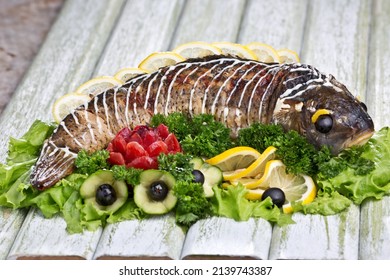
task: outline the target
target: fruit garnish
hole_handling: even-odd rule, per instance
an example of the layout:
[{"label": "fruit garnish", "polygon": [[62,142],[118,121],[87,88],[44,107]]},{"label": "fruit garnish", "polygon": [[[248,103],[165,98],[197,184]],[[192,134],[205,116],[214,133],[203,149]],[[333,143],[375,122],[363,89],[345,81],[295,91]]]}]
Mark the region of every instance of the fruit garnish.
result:
[{"label": "fruit garnish", "polygon": [[256,54],[257,58],[258,61],[267,63],[271,63],[273,62],[278,63],[280,62],[280,58],[278,53],[272,46],[265,44],[257,42],[253,42],[245,46]]},{"label": "fruit garnish", "polygon": [[69,93],[67,94],[62,96],[56,100],[52,107],[52,115],[55,122],[59,123],[70,113],[79,106],[88,103],[90,99],[87,95],[83,95],[75,93]]},{"label": "fruit garnish", "polygon": [[194,58],[200,58],[211,55],[218,55],[222,54],[222,51],[217,47],[207,43],[203,42],[191,42],[189,43],[183,44],[177,47],[173,50],[173,52],[178,54],[187,59]]},{"label": "fruit garnish", "polygon": [[224,180],[228,181],[238,179],[244,177],[261,177],[263,174],[265,169],[266,163],[270,160],[274,159],[275,157],[276,148],[272,146],[269,146],[251,165],[244,169],[238,169],[233,171],[229,171],[223,172]]},{"label": "fruit garnish", "polygon": [[202,184],[204,191],[205,196],[207,197],[211,197],[215,194],[214,193],[212,189],[214,186],[218,186],[223,180],[222,171],[217,167],[209,164],[204,161],[200,158],[195,158],[191,160],[191,162],[194,166],[195,176],[195,182],[197,181]]},{"label": "fruit garnish", "polygon": [[114,76],[115,79],[119,80],[123,83],[124,83],[133,78],[139,75],[145,74],[149,73],[144,70],[137,68],[124,68],[117,72]]},{"label": "fruit garnish", "polygon": [[156,52],[148,56],[139,64],[138,68],[140,68],[140,69],[148,72],[152,72],[156,71],[160,68],[165,66],[169,66],[185,60],[185,58],[176,53],[172,52]]},{"label": "fruit garnish", "polygon": [[127,165],[125,166],[141,169],[154,169],[158,168],[157,158],[162,152],[164,154],[181,152],[181,148],[179,143],[174,134],[170,133],[168,129],[165,125],[161,124],[156,128],[149,127],[144,125],[135,127],[133,131],[128,128],[125,128],[118,132],[112,141],[108,145],[107,149],[110,153],[108,162],[113,165]]},{"label": "fruit garnish", "polygon": [[277,50],[277,52],[280,58],[280,63],[299,63],[300,61],[300,59],[297,53],[296,52],[289,49],[279,49],[281,50]]},{"label": "fruit garnish", "polygon": [[220,49],[221,50],[223,55],[229,55],[236,56],[241,58],[248,59],[256,60],[258,59],[255,53],[245,46],[239,44],[227,42],[216,42],[212,44],[212,45]]},{"label": "fruit garnish", "polygon": [[92,96],[99,94],[105,91],[118,86],[122,85],[123,83],[122,81],[110,76],[100,76],[102,77],[97,77],[90,80],[86,82],[77,88],[75,92],[81,94]]},{"label": "fruit garnish", "polygon": [[246,168],[258,159],[261,155],[257,150],[250,147],[242,146],[232,148],[216,156],[206,160],[207,163],[214,165],[220,168],[224,172],[229,171],[233,171]]}]

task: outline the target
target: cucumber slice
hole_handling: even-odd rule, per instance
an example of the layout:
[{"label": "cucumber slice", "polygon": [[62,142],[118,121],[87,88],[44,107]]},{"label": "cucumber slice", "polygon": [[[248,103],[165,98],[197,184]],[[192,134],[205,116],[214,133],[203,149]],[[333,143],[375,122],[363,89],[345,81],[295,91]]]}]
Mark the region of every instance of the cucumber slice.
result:
[{"label": "cucumber slice", "polygon": [[[137,206],[142,209],[145,213],[150,214],[164,214],[168,212],[174,208],[176,204],[177,198],[173,192],[173,188],[175,184],[175,178],[169,173],[165,171],[158,170],[154,170],[150,169],[142,172],[140,176],[140,183],[134,187],[134,200]],[[168,189],[168,191],[165,198],[161,200],[154,200],[150,194],[151,188],[155,182],[162,182]]]},{"label": "cucumber slice", "polygon": [[223,175],[221,170],[217,167],[204,162],[204,160],[200,158],[194,158],[190,161],[194,164],[194,169],[196,169],[202,172],[204,176],[205,179],[203,184],[204,192],[206,197],[211,197],[215,194],[214,193],[212,189],[213,186],[218,185],[223,182]]},{"label": "cucumber slice", "polygon": [[[115,179],[112,172],[108,170],[99,170],[93,174],[88,177],[84,182],[80,188],[80,194],[86,204],[90,204],[92,206],[96,209],[98,213],[102,213],[111,214],[118,210],[126,201],[128,197],[128,189],[126,184],[124,181],[116,180]],[[96,193],[99,187],[105,184],[110,185],[114,189],[116,196],[115,202],[110,205],[105,206],[98,203],[96,199]]]}]

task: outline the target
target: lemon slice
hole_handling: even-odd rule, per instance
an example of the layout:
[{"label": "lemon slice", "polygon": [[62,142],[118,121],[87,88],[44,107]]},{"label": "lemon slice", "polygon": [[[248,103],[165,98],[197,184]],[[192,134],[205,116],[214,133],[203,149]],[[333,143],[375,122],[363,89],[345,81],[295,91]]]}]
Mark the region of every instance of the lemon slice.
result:
[{"label": "lemon slice", "polygon": [[239,44],[227,42],[217,42],[212,44],[214,46],[218,48],[222,51],[222,54],[227,55],[237,56],[241,58],[248,59],[257,60],[257,58],[256,54],[245,46]]},{"label": "lemon slice", "polygon": [[122,85],[122,81],[119,80],[113,77],[107,76],[104,76],[100,77],[94,78],[86,82],[80,86],[76,89],[76,93],[81,94],[87,95],[91,95],[93,96],[101,93],[109,89]]},{"label": "lemon slice", "polygon": [[289,49],[281,49],[277,51],[280,58],[280,63],[299,63],[300,61],[299,57],[297,53]]},{"label": "lemon slice", "polygon": [[165,66],[169,66],[185,60],[185,58],[178,54],[173,52],[155,52],[157,53],[153,53],[147,57],[139,64],[138,68],[148,72],[154,72],[158,70],[160,68]]},{"label": "lemon slice", "polygon": [[124,83],[138,75],[147,74],[148,72],[138,68],[124,68],[117,72],[114,76],[114,78]]},{"label": "lemon slice", "polygon": [[272,46],[265,44],[257,42],[253,42],[245,46],[257,55],[257,60],[261,62],[270,63],[274,62],[278,63],[280,62],[280,58],[278,53]]},{"label": "lemon slice", "polygon": [[286,197],[286,201],[282,208],[285,213],[292,213],[292,202],[298,202],[303,204],[307,204],[313,201],[316,195],[317,191],[315,184],[312,178],[308,176],[302,175],[286,174],[286,167],[281,160],[272,160],[267,163],[265,172],[262,178],[259,180],[258,185],[261,189],[267,188],[274,187],[282,189]]},{"label": "lemon slice", "polygon": [[223,171],[232,171],[240,169],[246,168],[251,165],[254,161],[262,155],[256,150],[250,147],[243,146],[239,146],[228,150],[212,158],[206,160],[207,163],[214,165],[218,167]]},{"label": "lemon slice", "polygon": [[203,42],[191,42],[189,43],[183,44],[174,49],[173,52],[178,54],[185,58],[185,59],[196,58],[201,58],[206,56],[215,55],[221,55],[222,53],[221,49],[218,48],[210,44]]},{"label": "lemon slice", "polygon": [[53,118],[55,122],[59,123],[70,113],[79,106],[88,102],[89,102],[90,98],[88,95],[84,95],[75,93],[69,93],[65,95],[64,95],[55,101],[55,102],[52,107],[52,112]]},{"label": "lemon slice", "polygon": [[255,189],[253,190],[248,190],[246,194],[245,193],[245,198],[249,200],[259,200],[261,199],[263,194],[265,190],[263,189]]},{"label": "lemon slice", "polygon": [[276,148],[272,146],[270,146],[262,153],[260,157],[255,160],[250,166],[244,169],[240,169],[235,171],[236,172],[223,172],[223,176],[225,181],[233,180],[244,177],[260,177],[263,175],[266,165],[266,163],[270,160],[274,159],[275,157]]}]

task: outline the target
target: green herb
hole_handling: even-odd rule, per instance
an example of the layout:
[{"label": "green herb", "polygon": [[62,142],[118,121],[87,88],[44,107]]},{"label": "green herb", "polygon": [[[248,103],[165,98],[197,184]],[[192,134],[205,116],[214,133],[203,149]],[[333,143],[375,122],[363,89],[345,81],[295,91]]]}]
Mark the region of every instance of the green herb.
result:
[{"label": "green herb", "polygon": [[112,170],[114,174],[114,178],[117,180],[124,180],[128,185],[135,186],[139,184],[140,182],[140,175],[143,170],[142,169],[130,168],[125,167],[127,166],[119,165],[115,165],[110,169]]},{"label": "green herb", "polygon": [[171,154],[167,154],[161,153],[158,157],[158,168],[168,172],[174,176],[176,180],[181,181],[192,181],[194,177],[193,177],[192,173],[193,169],[193,164],[190,162],[193,157],[191,155],[180,153]]},{"label": "green herb", "polygon": [[176,220],[178,224],[183,225],[189,227],[198,220],[208,217],[212,212],[211,204],[207,199],[204,194],[203,186],[200,184],[187,181],[177,181],[174,187],[174,192],[178,199],[176,207]]},{"label": "green herb", "polygon": [[237,142],[239,146],[250,146],[262,152],[268,147],[273,146],[277,149],[276,154],[284,163],[288,172],[295,174],[306,174],[312,176],[317,173],[318,166],[318,161],[322,161],[328,158],[330,154],[328,149],[325,146],[320,152],[303,137],[295,131],[284,132],[283,128],[279,125],[269,125],[258,123],[254,123],[249,127],[240,130]]},{"label": "green herb", "polygon": [[233,143],[230,137],[230,130],[220,122],[215,121],[212,115],[203,114],[197,115],[191,118],[181,113],[173,113],[165,117],[161,115],[155,115],[152,119],[151,124],[156,127],[158,124],[163,123],[168,126],[169,130],[175,134],[179,141],[183,149],[183,151],[194,156],[212,157],[232,147]]},{"label": "green herb", "polygon": [[109,157],[109,152],[106,150],[100,150],[95,152],[91,154],[88,154],[88,152],[84,150],[81,150],[78,154],[76,160],[75,159],[75,164],[77,168],[77,173],[86,174],[92,174],[101,169],[109,169],[109,165],[107,161]]},{"label": "green herb", "polygon": [[246,221],[251,217],[261,217],[271,222],[275,222],[280,226],[294,223],[290,215],[285,214],[278,208],[274,206],[270,197],[262,201],[251,201],[245,198],[247,191],[245,187],[240,184],[236,186],[229,185],[225,190],[218,187],[212,187],[215,195],[212,199],[212,203],[214,215],[227,217],[239,221]]}]

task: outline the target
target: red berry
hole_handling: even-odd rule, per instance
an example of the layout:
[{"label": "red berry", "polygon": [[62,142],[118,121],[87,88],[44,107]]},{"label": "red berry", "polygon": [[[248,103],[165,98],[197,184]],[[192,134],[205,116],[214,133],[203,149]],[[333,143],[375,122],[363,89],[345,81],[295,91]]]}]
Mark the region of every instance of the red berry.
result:
[{"label": "red berry", "polygon": [[142,169],[146,170],[147,169],[157,169],[158,167],[158,165],[157,160],[154,159],[148,156],[143,156],[135,159],[125,166],[130,167]]},{"label": "red berry", "polygon": [[131,162],[132,161],[137,158],[148,155],[144,148],[138,143],[136,142],[129,142],[126,147],[126,151],[125,158],[127,163]]},{"label": "red berry", "polygon": [[144,136],[143,139],[143,146],[146,148],[153,143],[159,139],[158,135],[153,131],[147,131]]},{"label": "red berry", "polygon": [[124,128],[117,133],[117,137],[118,136],[120,135],[126,142],[129,142],[130,136],[132,135],[132,131],[127,127]]},{"label": "red berry", "polygon": [[133,133],[128,142],[136,142],[142,145],[143,145],[143,140],[139,134],[137,133]]},{"label": "red berry", "polygon": [[113,146],[114,151],[117,152],[124,154],[126,153],[126,147],[127,143],[125,139],[124,139],[122,135],[118,134],[111,142]]},{"label": "red berry", "polygon": [[146,151],[149,155],[151,157],[157,157],[160,153],[164,153],[167,154],[168,152],[168,148],[166,144],[163,141],[159,140],[158,140],[147,147]]},{"label": "red berry", "polygon": [[164,140],[165,140],[165,139],[169,134],[169,130],[167,126],[163,124],[159,124],[161,125],[158,125],[156,129],[155,129],[158,135]]},{"label": "red berry", "polygon": [[117,152],[111,152],[109,157],[108,162],[113,165],[125,165],[125,160],[122,154]]},{"label": "red berry", "polygon": [[173,133],[170,133],[168,136],[164,141],[168,148],[168,151],[171,153],[181,152],[181,147],[176,137]]}]

